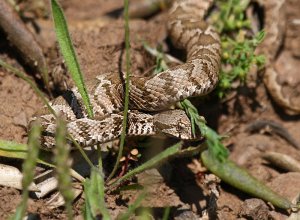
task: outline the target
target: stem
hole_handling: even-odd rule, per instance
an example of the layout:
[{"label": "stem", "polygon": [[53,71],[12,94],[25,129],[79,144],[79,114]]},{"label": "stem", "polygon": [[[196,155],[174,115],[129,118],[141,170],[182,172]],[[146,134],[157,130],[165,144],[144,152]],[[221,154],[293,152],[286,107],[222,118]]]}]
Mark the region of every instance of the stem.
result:
[{"label": "stem", "polygon": [[124,108],[123,127],[120,140],[120,144],[117,159],[114,167],[113,170],[109,176],[107,180],[108,181],[114,176],[119,165],[119,162],[122,156],[125,141],[127,125],[128,108],[129,104],[129,90],[130,70],[131,63],[130,60],[130,49],[129,28],[129,17],[128,12],[129,4],[128,0],[124,0],[124,9],[125,29],[125,37],[126,67],[125,91],[125,93]]}]

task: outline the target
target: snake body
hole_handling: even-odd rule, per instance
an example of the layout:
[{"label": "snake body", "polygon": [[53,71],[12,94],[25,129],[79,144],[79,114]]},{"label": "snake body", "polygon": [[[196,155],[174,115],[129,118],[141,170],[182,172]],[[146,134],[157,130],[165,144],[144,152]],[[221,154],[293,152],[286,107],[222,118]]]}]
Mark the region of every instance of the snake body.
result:
[{"label": "snake body", "polygon": [[[154,135],[161,133],[183,139],[193,139],[190,122],[183,110],[173,110],[163,111],[171,105],[186,98],[194,96],[204,96],[213,90],[217,83],[220,64],[220,42],[219,37],[212,27],[203,20],[208,8],[212,5],[212,0],[201,1],[197,0],[176,0],[169,10],[167,26],[170,38],[175,46],[186,51],[186,62],[158,74],[147,77],[131,76],[130,85],[128,124],[127,134],[131,136]],[[67,127],[68,131],[78,141],[85,146],[108,142],[119,137],[122,130],[124,90],[124,79],[121,73],[105,73],[97,76],[94,80],[87,82],[87,88],[95,117],[89,120],[80,95],[76,88],[57,98],[50,103],[53,109],[68,122]],[[55,131],[55,117],[44,108],[32,119],[41,121],[45,134],[45,147],[53,147],[53,135]]]}]

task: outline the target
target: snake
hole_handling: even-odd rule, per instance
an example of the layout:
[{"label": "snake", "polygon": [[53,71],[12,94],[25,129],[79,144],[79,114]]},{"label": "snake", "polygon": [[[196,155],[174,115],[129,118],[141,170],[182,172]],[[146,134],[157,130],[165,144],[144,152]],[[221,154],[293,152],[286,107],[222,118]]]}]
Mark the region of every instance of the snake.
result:
[{"label": "snake", "polygon": [[[141,136],[164,135],[185,140],[193,140],[197,137],[192,134],[191,123],[185,112],[179,109],[168,110],[175,103],[190,97],[205,96],[213,90],[218,82],[221,56],[221,48],[219,35],[212,26],[205,21],[205,16],[214,0],[175,0],[169,10],[168,15],[167,26],[168,34],[174,46],[185,51],[187,60],[182,64],[170,68],[160,73],[149,76],[131,76],[129,84],[129,106],[127,126],[127,136]],[[50,105],[57,114],[65,120],[68,133],[84,147],[93,146],[111,141],[121,136],[123,116],[125,88],[125,74],[116,72],[100,73],[93,79],[86,82],[86,86],[94,116],[93,118],[89,118],[81,96],[77,88],[73,88],[50,102]],[[49,150],[56,145],[54,139],[56,127],[56,118],[44,107],[32,118],[31,122],[39,120],[43,129],[43,146]]]}]

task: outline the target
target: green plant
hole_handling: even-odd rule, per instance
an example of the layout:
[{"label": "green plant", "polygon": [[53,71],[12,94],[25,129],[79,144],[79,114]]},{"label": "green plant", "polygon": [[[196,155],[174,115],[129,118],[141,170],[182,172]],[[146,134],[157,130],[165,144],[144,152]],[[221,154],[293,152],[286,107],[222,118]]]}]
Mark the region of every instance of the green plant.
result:
[{"label": "green plant", "polygon": [[208,126],[206,124],[205,120],[199,115],[198,111],[189,100],[188,101],[187,99],[180,102],[181,105],[185,110],[191,121],[193,135],[194,134],[196,133],[196,127],[200,131],[202,136],[205,137],[207,146],[209,150],[216,160],[224,161],[228,157],[229,153],[227,149],[224,146],[221,141],[222,137],[215,131]]},{"label": "green plant", "polygon": [[83,76],[76,55],[70,36],[65,18],[63,12],[61,8],[56,0],[51,0],[51,5],[56,35],[59,45],[62,54],[65,60],[70,73],[81,96],[89,117],[93,119],[93,112],[88,94],[83,80]]},{"label": "green plant", "polygon": [[245,15],[245,11],[251,1],[247,0],[231,0],[227,1],[221,0],[216,1],[216,7],[220,10],[216,10],[211,17],[212,22],[221,36],[222,54],[222,66],[219,83],[216,89],[217,97],[223,98],[229,91],[233,89],[233,82],[237,81],[241,84],[245,83],[246,78],[251,66],[256,65],[260,69],[264,64],[265,60],[264,56],[255,54],[256,47],[261,43],[264,38],[264,31],[259,32],[253,37],[246,33],[250,31],[250,22]]},{"label": "green plant", "polygon": [[122,133],[121,133],[119,149],[117,158],[113,169],[107,180],[108,181],[113,177],[118,168],[120,159],[121,159],[125,142],[127,124],[127,120],[129,103],[129,93],[130,87],[129,89],[130,71],[131,66],[130,53],[130,42],[129,21],[129,2],[128,0],[124,0],[124,10],[125,30],[125,43],[126,63],[126,69],[125,88],[124,109],[123,114]]},{"label": "green plant", "polygon": [[244,84],[246,80],[247,74],[250,70],[251,66],[256,65],[261,68],[265,62],[265,59],[263,55],[255,55],[255,49],[262,41],[264,37],[265,33],[262,31],[257,34],[253,39],[248,39],[244,37],[239,37],[244,34],[244,31],[240,31],[238,36],[233,39],[228,36],[222,36],[222,49],[223,47],[222,59],[223,67],[220,73],[220,78],[219,83],[216,90],[219,97],[223,98],[229,90],[233,89],[232,86],[233,82],[237,81],[241,84]]},{"label": "green plant", "polygon": [[250,27],[250,21],[246,19],[245,15],[245,11],[247,8],[250,2],[250,0],[216,0],[215,3],[218,9],[215,12],[211,17],[213,23],[219,33],[226,33],[235,31],[239,31],[241,29]]}]

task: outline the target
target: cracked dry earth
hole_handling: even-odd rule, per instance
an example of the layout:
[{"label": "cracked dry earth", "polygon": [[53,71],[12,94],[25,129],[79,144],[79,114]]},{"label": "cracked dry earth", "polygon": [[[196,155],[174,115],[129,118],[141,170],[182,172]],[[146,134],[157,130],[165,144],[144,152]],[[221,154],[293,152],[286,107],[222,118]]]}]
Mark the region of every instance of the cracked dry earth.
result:
[{"label": "cracked dry earth", "polygon": [[[289,155],[300,161],[300,151],[279,136],[265,129],[253,134],[245,132],[246,127],[256,119],[266,119],[278,122],[300,143],[300,116],[289,116],[278,106],[274,103],[263,85],[262,80],[258,77],[256,81],[250,82],[256,86],[249,88],[244,87],[237,90],[235,97],[223,103],[213,100],[203,103],[194,102],[200,112],[207,120],[209,125],[215,129],[221,134],[228,134],[229,138],[224,142],[231,152],[230,158],[243,167],[249,170],[251,174],[268,185],[280,194],[292,200],[296,198],[299,192],[300,184],[300,174],[296,172],[289,172],[279,169],[262,158],[263,153],[273,151]],[[124,67],[124,51],[123,20],[114,18],[101,18],[106,14],[122,7],[122,0],[111,1],[101,0],[86,0],[83,9],[79,0],[69,1],[62,2],[69,23],[82,31],[71,31],[74,42],[85,77],[90,78],[101,72],[116,71]],[[155,207],[155,213],[161,213],[162,207],[173,206],[188,207],[192,212],[191,217],[200,216],[207,204],[207,189],[199,183],[199,176],[194,174],[200,169],[191,158],[181,158],[170,162],[161,169],[160,174],[155,171],[149,171],[138,176],[143,182],[143,175],[149,175],[155,177],[156,181],[148,183],[152,188],[151,195],[145,203],[149,207]],[[23,143],[27,142],[27,122],[37,109],[41,107],[42,103],[28,84],[4,70],[0,68],[0,138]],[[209,217],[223,219],[287,219],[288,213],[273,208],[261,200],[253,198],[221,182],[216,188],[220,195],[213,207],[215,215]],[[141,43],[141,39],[146,41],[154,47],[160,42],[166,51],[169,45],[163,42],[166,37],[165,23],[166,15],[162,13],[147,20],[133,20],[131,24],[132,72],[139,74],[149,70],[155,62],[152,57],[145,52]],[[274,64],[278,72],[283,75],[287,71],[298,77],[300,61],[300,8],[297,0],[286,0],[287,10],[286,16],[287,26],[284,43]],[[15,209],[21,198],[20,191],[10,188],[0,186],[0,219],[6,219]],[[39,215],[40,219],[66,219],[63,209],[59,208],[52,210],[46,206],[47,199],[30,199],[28,211]],[[55,40],[51,22],[37,18],[36,22],[42,27],[38,38],[45,48],[46,54],[49,59],[56,54],[55,49]],[[0,37],[0,58],[26,71],[30,75],[30,70],[23,67],[22,63],[1,32]],[[117,203],[116,200],[129,201],[134,201],[136,195],[131,192],[120,195],[113,195],[106,198],[109,205],[116,213],[125,209],[124,203]],[[77,219],[81,219],[80,213],[83,202],[82,198],[75,201],[73,208]],[[22,161],[0,158],[0,163],[11,164],[19,168]],[[65,77],[68,86],[72,85],[69,79]],[[56,65],[54,60],[52,66]]]}]

